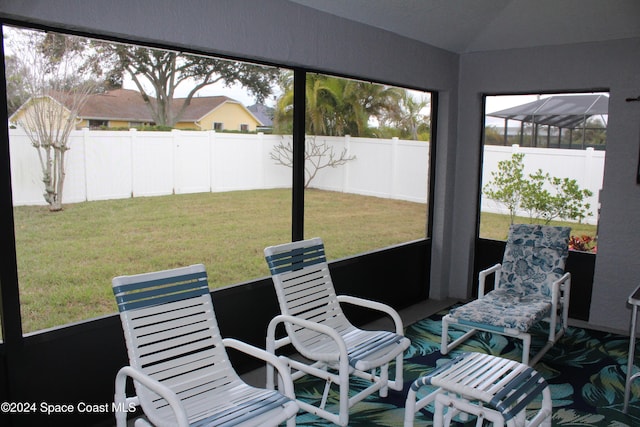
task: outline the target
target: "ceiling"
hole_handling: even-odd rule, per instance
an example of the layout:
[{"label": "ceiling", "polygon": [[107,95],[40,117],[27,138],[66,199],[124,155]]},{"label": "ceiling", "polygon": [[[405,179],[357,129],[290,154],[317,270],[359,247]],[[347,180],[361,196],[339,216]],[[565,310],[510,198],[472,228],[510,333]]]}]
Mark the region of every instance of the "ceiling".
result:
[{"label": "ceiling", "polygon": [[413,0],[288,0],[296,3],[350,20],[376,27],[450,51],[461,53],[600,41],[640,37],[640,0]]}]

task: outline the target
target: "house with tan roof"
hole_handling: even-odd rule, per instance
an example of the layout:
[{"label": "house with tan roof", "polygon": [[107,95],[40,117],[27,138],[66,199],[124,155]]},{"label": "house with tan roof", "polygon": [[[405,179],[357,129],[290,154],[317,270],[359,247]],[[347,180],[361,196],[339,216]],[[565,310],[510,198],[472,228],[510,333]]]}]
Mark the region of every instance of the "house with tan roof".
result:
[{"label": "house with tan roof", "polygon": [[[155,124],[148,108],[139,92],[126,89],[116,89],[97,94],[91,95],[80,110],[76,129],[87,128],[95,129],[132,128]],[[239,102],[226,96],[206,96],[204,97],[194,97],[175,126],[176,129],[191,130],[204,130],[254,132],[265,124]],[[29,106],[34,100],[30,99],[9,118],[10,123],[17,123],[23,114],[28,114]],[[176,109],[182,106],[185,98],[177,98],[173,100]],[[64,105],[63,99],[53,99],[60,102]],[[49,98],[58,98],[54,93]]]}]

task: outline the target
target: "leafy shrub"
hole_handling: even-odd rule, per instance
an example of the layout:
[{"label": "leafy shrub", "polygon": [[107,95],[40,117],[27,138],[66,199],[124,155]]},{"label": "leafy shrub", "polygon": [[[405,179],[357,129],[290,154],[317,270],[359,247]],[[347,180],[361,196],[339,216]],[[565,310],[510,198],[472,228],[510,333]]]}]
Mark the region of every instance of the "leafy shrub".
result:
[{"label": "leafy shrub", "polygon": [[553,177],[548,173],[544,173],[541,169],[525,177],[524,172],[524,153],[514,153],[511,159],[498,162],[498,170],[491,172],[492,180],[483,189],[484,195],[506,206],[509,211],[512,225],[518,209],[528,212],[531,222],[537,222],[542,221],[547,224],[556,219],[581,221],[589,215],[590,204],[584,200],[594,194],[589,189],[581,189],[575,179]]}]

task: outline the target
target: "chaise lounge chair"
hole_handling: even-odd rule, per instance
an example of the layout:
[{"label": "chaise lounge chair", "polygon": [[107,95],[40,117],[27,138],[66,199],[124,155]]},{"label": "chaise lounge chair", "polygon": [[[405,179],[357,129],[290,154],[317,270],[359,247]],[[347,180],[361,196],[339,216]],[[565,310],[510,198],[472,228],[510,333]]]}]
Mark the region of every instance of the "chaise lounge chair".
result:
[{"label": "chaise lounge chair", "polygon": [[[462,306],[452,309],[442,320],[442,334],[441,351],[444,355],[479,331],[484,331],[516,338],[523,341],[522,363],[532,366],[552,347],[563,334],[567,326],[571,278],[570,274],[564,271],[567,257],[570,228],[521,224],[511,226],[502,264],[498,264],[479,273],[479,290],[477,299]],[[547,344],[530,359],[531,327],[541,321],[549,322]],[[450,343],[449,331],[450,324],[468,331]],[[490,274],[494,274],[494,290],[485,294],[485,280]]]}]

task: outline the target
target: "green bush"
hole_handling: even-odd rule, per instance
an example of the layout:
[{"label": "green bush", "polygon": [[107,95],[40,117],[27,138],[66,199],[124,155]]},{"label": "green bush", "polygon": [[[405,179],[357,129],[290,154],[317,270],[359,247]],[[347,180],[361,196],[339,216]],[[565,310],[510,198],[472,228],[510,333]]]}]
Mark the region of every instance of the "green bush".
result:
[{"label": "green bush", "polygon": [[555,219],[572,220],[580,222],[590,215],[590,204],[584,200],[594,194],[589,189],[581,189],[575,179],[553,177],[539,169],[534,173],[524,177],[524,153],[514,153],[511,159],[498,162],[498,170],[491,172],[492,181],[483,187],[483,191],[486,196],[506,206],[509,212],[512,225],[518,209],[528,213],[531,222],[543,222],[547,224]]}]

